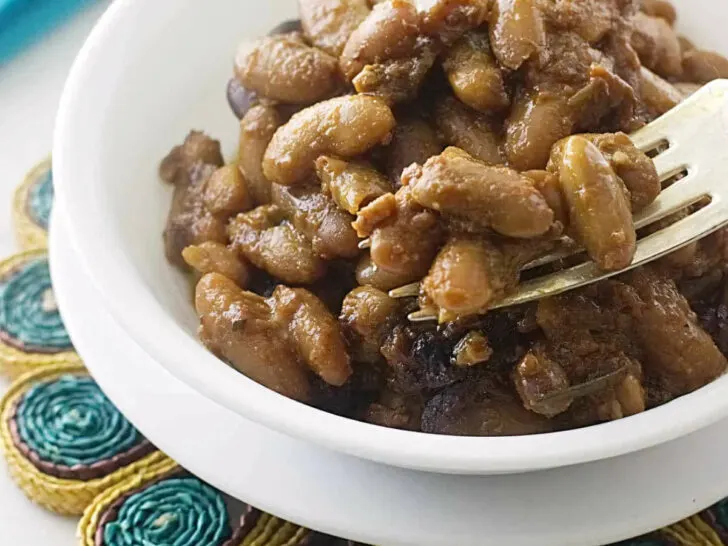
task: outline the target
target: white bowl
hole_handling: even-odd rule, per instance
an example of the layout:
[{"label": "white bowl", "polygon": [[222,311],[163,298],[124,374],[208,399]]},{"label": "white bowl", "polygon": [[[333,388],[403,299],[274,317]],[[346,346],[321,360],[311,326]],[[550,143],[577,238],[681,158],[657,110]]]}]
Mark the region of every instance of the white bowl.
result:
[{"label": "white bowl", "polygon": [[[276,430],[356,456],[403,467],[438,472],[472,474],[510,473],[563,466],[611,457],[643,449],[684,435],[728,417],[728,377],[668,404],[627,419],[577,430],[525,437],[483,438],[437,436],[379,427],[338,417],[287,399],[255,383],[218,360],[196,338],[197,321],[189,299],[188,282],[165,261],[161,235],[172,194],[157,178],[158,160],[192,128],[202,129],[222,140],[227,151],[234,150],[238,126],[225,101],[225,84],[231,73],[232,56],[239,40],[262,35],[282,20],[296,16],[295,0],[206,0],[117,0],[98,23],[74,64],[61,101],[53,152],[57,198],[68,215],[69,230],[75,249],[112,315],[150,356],[202,394],[245,417]],[[701,45],[728,52],[728,39],[722,22],[728,20],[728,4],[707,0],[681,0],[681,23],[687,34]]]}]

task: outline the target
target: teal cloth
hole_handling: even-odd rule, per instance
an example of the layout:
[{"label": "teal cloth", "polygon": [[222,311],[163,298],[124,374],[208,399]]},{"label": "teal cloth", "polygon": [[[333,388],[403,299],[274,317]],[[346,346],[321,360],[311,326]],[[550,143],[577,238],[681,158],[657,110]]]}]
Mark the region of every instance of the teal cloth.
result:
[{"label": "teal cloth", "polygon": [[95,2],[97,0],[0,0],[0,65],[4,64],[17,54],[65,21],[80,10]]}]

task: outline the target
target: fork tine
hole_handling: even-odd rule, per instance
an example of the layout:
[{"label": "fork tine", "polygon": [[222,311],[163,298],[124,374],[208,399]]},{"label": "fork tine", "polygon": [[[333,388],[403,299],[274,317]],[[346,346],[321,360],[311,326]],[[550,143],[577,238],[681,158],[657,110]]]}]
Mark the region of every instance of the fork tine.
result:
[{"label": "fork tine", "polygon": [[640,229],[664,218],[695,203],[710,193],[706,189],[698,185],[691,185],[693,175],[689,173],[685,179],[680,180],[675,184],[660,193],[657,199],[649,206],[635,215],[634,220],[635,228]]},{"label": "fork tine", "polygon": [[525,282],[520,285],[517,293],[498,302],[493,308],[497,308],[526,303],[540,298],[547,294],[551,296],[586,285],[596,280],[605,279],[625,272],[655,260],[711,233],[727,223],[728,208],[715,199],[713,203],[680,221],[639,241],[634,262],[628,267],[622,270],[611,272],[600,271],[593,262],[587,262],[557,273]]}]

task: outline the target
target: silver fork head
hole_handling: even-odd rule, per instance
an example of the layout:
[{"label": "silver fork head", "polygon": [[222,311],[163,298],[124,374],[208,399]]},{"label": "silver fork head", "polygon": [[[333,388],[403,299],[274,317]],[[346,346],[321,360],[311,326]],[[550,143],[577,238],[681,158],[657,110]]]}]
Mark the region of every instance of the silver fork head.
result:
[{"label": "silver fork head", "polygon": [[668,147],[653,159],[660,179],[664,182],[683,172],[685,176],[663,191],[651,205],[635,216],[634,221],[637,229],[648,226],[707,197],[711,199],[710,203],[687,217],[638,241],[635,257],[631,265],[619,271],[607,272],[601,270],[591,261],[546,276],[534,278],[519,285],[517,292],[495,304],[494,308],[516,305],[559,294],[620,274],[653,261],[710,234],[728,223],[728,179],[728,151],[728,80],[717,80],[707,85],[663,116],[631,135],[632,142],[642,151],[648,153],[665,143]]},{"label": "silver fork head", "polygon": [[[728,151],[728,80],[716,80],[707,85],[660,118],[631,135],[631,139],[640,150],[647,153],[667,147],[653,159],[658,173],[663,183],[682,173],[683,177],[664,190],[652,204],[634,217],[636,230],[648,226],[707,197],[711,203],[683,219],[639,240],[632,264],[623,270],[604,272],[590,261],[551,274],[531,279],[520,284],[515,293],[493,304],[493,309],[522,304],[575,289],[625,272],[653,261],[704,237],[728,224],[728,179]],[[422,310],[411,315],[409,320],[418,321],[437,319],[432,311]],[[558,252],[538,260],[534,265],[542,266],[574,252]],[[415,284],[391,291],[394,298],[412,294]]]}]

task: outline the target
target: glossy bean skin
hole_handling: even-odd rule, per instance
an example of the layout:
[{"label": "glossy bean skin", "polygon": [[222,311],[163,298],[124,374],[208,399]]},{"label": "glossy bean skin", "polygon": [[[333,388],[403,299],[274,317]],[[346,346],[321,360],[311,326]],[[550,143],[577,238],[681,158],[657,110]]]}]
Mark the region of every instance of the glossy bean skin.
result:
[{"label": "glossy bean skin", "polygon": [[231,221],[228,227],[228,232],[232,247],[257,267],[288,284],[295,285],[304,285],[311,284],[325,275],[325,263],[313,250],[311,242],[289,222],[285,221],[283,211],[273,204],[259,207],[248,213],[240,214]]},{"label": "glossy bean skin", "polygon": [[486,113],[503,109],[509,106],[510,100],[505,88],[503,74],[496,61],[491,51],[487,34],[472,32],[460,39],[449,51],[443,63],[444,68],[455,95],[464,103],[474,109]]},{"label": "glossy bean skin", "polygon": [[641,69],[641,86],[642,98],[653,116],[658,117],[670,110],[682,101],[684,97],[682,93],[672,84],[643,66]]},{"label": "glossy bean skin", "polygon": [[273,136],[282,123],[281,117],[274,107],[260,105],[252,108],[248,111],[241,121],[240,126],[239,153],[239,167],[248,183],[253,202],[258,205],[268,204],[271,200],[271,184],[264,174],[262,165],[265,152]]},{"label": "glossy bean skin", "polygon": [[201,325],[200,334],[203,341],[209,349],[230,363],[233,367],[255,381],[279,393],[299,401],[308,401],[312,392],[307,371],[293,347],[281,342],[280,327],[271,320],[270,309],[263,298],[242,290],[231,280],[217,273],[211,273],[203,277],[197,284],[195,302]]},{"label": "glossy bean skin", "polygon": [[263,161],[263,173],[269,181],[284,185],[292,185],[304,181],[308,175],[313,174],[315,160],[322,155],[328,154],[349,157],[360,155],[376,145],[389,143],[396,122],[391,110],[386,103],[374,97],[355,95],[336,98],[321,102],[296,114],[284,125],[276,131],[265,153]]},{"label": "glossy bean skin", "polygon": [[691,82],[703,84],[721,78],[728,78],[728,59],[719,53],[702,50],[694,50],[686,53],[683,58],[682,63],[684,71],[684,78]]},{"label": "glossy bean skin", "polygon": [[381,360],[379,349],[389,326],[397,321],[400,305],[396,300],[388,296],[386,292],[370,286],[359,286],[350,292],[344,299],[339,319],[344,329],[354,341],[357,351],[362,359],[368,362],[376,362]]},{"label": "glossy bean skin", "polygon": [[357,214],[360,209],[379,197],[393,190],[387,178],[371,166],[354,162],[349,162],[330,156],[320,156],[316,162],[317,177],[321,180],[323,192],[330,195],[339,208],[352,214]]},{"label": "glossy bean skin", "polygon": [[339,84],[337,60],[320,50],[307,45],[297,33],[263,38],[252,45],[251,49],[242,48],[236,57],[235,66],[236,77],[245,88],[254,92],[260,96],[276,101],[297,104],[310,104],[332,95]]},{"label": "glossy bean skin", "polygon": [[490,20],[490,40],[493,51],[500,64],[509,69],[516,70],[527,60],[538,53],[545,45],[545,34],[544,23],[539,11],[535,0],[494,0]]},{"label": "glossy bean skin", "polygon": [[298,0],[299,12],[304,33],[314,46],[337,58],[340,56],[350,36],[366,18],[371,10],[366,0]]},{"label": "glossy bean skin", "polygon": [[212,174],[205,186],[203,198],[207,210],[214,214],[228,216],[248,210],[253,206],[252,197],[247,182],[244,178],[237,164],[230,164],[220,168]]},{"label": "glossy bean skin", "polygon": [[496,165],[505,163],[505,157],[502,147],[498,128],[494,120],[469,108],[457,99],[453,97],[447,97],[437,102],[435,109],[435,122],[445,142],[452,146],[458,147],[474,157],[489,164]]},{"label": "glossy bean skin", "polygon": [[372,260],[370,254],[366,253],[361,258],[356,267],[356,279],[359,284],[363,286],[370,286],[386,292],[393,289],[421,279],[422,275],[419,271],[407,271],[403,274],[392,272],[376,266]]},{"label": "glossy bean skin", "polygon": [[448,215],[462,218],[480,227],[489,227],[497,232],[510,237],[531,238],[543,235],[552,227],[554,214],[544,198],[534,186],[530,179],[509,168],[500,166],[490,166],[478,161],[457,148],[448,148],[440,155],[430,159],[424,166],[409,168],[404,178],[411,189],[413,198],[422,205]]},{"label": "glossy bean skin", "polygon": [[617,270],[625,267],[631,263],[636,249],[636,236],[630,206],[622,183],[598,148],[583,137],[573,136],[565,142],[559,170],[560,182],[564,196],[569,208],[570,225],[578,240],[584,244],[590,256],[602,270]]},{"label": "glossy bean skin", "polygon": [[250,277],[250,267],[237,252],[220,243],[209,241],[197,245],[193,245],[185,248],[182,253],[182,257],[189,266],[199,274],[218,273],[235,282],[239,287],[244,288],[248,285]]}]

